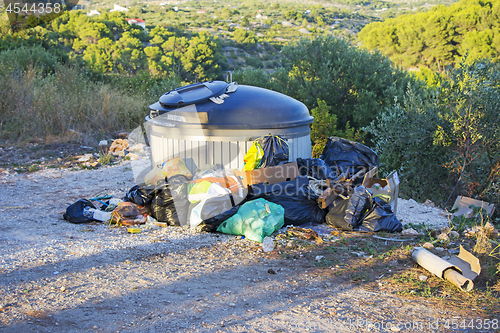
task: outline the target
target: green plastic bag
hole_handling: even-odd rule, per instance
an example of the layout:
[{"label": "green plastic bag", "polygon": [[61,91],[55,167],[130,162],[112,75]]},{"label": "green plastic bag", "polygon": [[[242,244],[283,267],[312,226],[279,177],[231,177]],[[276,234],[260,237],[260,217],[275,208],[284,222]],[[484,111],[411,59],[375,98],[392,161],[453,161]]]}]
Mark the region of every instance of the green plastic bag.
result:
[{"label": "green plastic bag", "polygon": [[235,235],[243,235],[248,239],[262,243],[263,239],[283,227],[284,221],[284,208],[277,204],[268,201],[262,198],[260,198],[255,200],[249,201],[244,204],[238,209],[237,213],[222,223],[217,229],[218,232]]},{"label": "green plastic bag", "polygon": [[256,169],[260,166],[264,152],[264,151],[261,146],[257,141],[254,141],[252,145],[248,150],[244,157],[244,171],[252,170]]}]

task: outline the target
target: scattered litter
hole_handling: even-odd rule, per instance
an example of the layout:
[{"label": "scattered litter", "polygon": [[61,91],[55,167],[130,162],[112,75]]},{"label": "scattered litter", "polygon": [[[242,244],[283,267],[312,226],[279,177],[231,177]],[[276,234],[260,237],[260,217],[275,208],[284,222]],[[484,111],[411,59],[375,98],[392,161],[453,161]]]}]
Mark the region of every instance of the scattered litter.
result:
[{"label": "scattered litter", "polygon": [[124,202],[119,204],[117,208],[112,212],[111,217],[110,224],[129,226],[146,223],[147,209],[131,202]]},{"label": "scattered litter", "polygon": [[93,158],[93,154],[87,154],[81,157],[76,161],[80,162],[88,162],[92,160]]},{"label": "scattered litter", "polygon": [[129,147],[129,144],[127,140],[125,139],[115,139],[109,148],[109,152],[114,155],[117,155],[118,153],[123,151]]},{"label": "scattered litter", "polygon": [[[288,226],[286,229],[285,233],[286,237],[291,238],[296,238],[314,241],[319,244],[323,242],[323,239],[319,236],[317,232],[311,229],[304,228],[298,227]],[[284,236],[279,235],[281,236],[280,238]]]},{"label": "scattered litter", "polygon": [[373,237],[379,239],[389,241],[398,241],[402,242],[407,241],[412,241],[415,239],[413,238],[408,238],[404,239],[396,238],[388,238],[375,235],[373,235]]},{"label": "scattered litter", "polygon": [[412,256],[413,260],[421,266],[438,277],[449,281],[463,291],[469,291],[473,289],[473,281],[480,273],[481,269],[479,261],[477,258],[460,246],[460,252],[458,256],[454,256],[447,260],[444,260],[421,247],[413,249]]},{"label": "scattered litter", "polygon": [[451,211],[455,211],[452,216],[464,216],[468,217],[472,216],[473,212],[473,207],[480,207],[484,209],[488,215],[492,216],[495,210],[494,205],[483,201],[477,200],[467,197],[462,196],[458,196],[455,201]]},{"label": "scattered litter", "polygon": [[269,252],[273,251],[275,244],[274,246],[274,242],[271,237],[266,236],[263,241],[262,244],[262,248],[265,253],[269,253]]},{"label": "scattered litter", "polygon": [[82,198],[78,200],[74,203],[67,207],[66,211],[63,215],[64,219],[72,223],[85,223],[93,221],[93,214],[90,210],[91,208],[95,209],[96,208],[91,201]]}]

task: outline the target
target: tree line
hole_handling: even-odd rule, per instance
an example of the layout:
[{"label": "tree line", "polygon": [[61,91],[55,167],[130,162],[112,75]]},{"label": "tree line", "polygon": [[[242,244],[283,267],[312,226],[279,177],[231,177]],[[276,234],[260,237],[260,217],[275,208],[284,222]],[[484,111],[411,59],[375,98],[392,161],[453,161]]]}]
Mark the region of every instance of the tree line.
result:
[{"label": "tree line", "polygon": [[489,58],[496,63],[500,57],[500,0],[483,1],[479,0],[463,0],[450,6],[436,6],[427,11],[414,14],[407,14],[381,22],[370,23],[361,30],[358,37],[364,47],[371,49],[377,49],[390,57],[395,64],[408,68],[413,67],[426,67],[436,71],[442,71],[446,65],[458,63],[464,55],[468,54],[470,59]]}]

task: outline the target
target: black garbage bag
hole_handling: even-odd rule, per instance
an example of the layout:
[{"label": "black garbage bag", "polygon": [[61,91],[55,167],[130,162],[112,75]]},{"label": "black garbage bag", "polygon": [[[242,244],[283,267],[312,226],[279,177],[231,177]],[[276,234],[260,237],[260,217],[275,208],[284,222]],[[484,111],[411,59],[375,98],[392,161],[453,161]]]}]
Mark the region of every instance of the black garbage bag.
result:
[{"label": "black garbage bag", "polygon": [[337,198],[334,202],[334,206],[327,214],[325,219],[327,224],[336,228],[339,228],[345,231],[353,231],[353,227],[351,224],[347,223],[345,219],[345,215],[349,201],[348,199]]},{"label": "black garbage bag", "polygon": [[308,185],[299,187],[293,186],[288,186],[286,191],[280,191],[264,194],[260,196],[268,201],[281,205],[285,211],[284,215],[285,225],[291,225],[298,226],[309,222],[316,223],[324,223],[326,212],[318,206],[317,201],[318,196],[311,191]]},{"label": "black garbage bag", "polygon": [[72,223],[86,223],[94,221],[93,214],[89,212],[89,213],[85,214],[85,207],[92,208],[96,208],[90,200],[84,199],[79,199],[74,203],[67,207],[66,211],[63,215],[64,219]]},{"label": "black garbage bag", "polygon": [[359,143],[338,137],[329,137],[320,157],[332,170],[336,170],[340,173],[348,172],[350,176],[355,175],[358,171],[363,170],[366,172],[371,168],[379,166],[379,162],[378,155],[371,149]]},{"label": "black garbage bag", "polygon": [[359,231],[376,232],[382,231],[389,232],[400,232],[403,227],[401,223],[397,218],[395,214],[392,212],[391,207],[388,203],[379,197],[375,197],[373,200],[373,207],[369,213],[363,218],[362,223],[359,228]]},{"label": "black garbage bag", "polygon": [[136,185],[129,189],[124,198],[125,202],[126,201],[132,202],[140,206],[145,206],[151,203],[156,194],[155,187],[149,186],[144,185],[146,184],[139,184],[141,185]]},{"label": "black garbage bag", "polygon": [[286,193],[292,195],[296,194],[297,188],[308,185],[309,181],[307,177],[303,176],[298,176],[296,179],[272,184],[258,183],[260,184],[254,184],[248,187],[248,193],[247,198],[248,200],[255,199],[260,197],[264,194],[277,193],[275,192]]},{"label": "black garbage bag", "polygon": [[167,223],[173,226],[178,226],[186,222],[190,203],[187,198],[187,185],[190,180],[188,177],[181,175],[176,175],[176,176],[168,178],[166,184],[155,190],[155,195],[151,202],[151,206],[152,216],[158,221]]},{"label": "black garbage bag", "polygon": [[345,221],[353,227],[354,231],[361,224],[361,220],[365,215],[372,207],[372,197],[371,192],[362,186],[357,186],[354,190],[353,194],[350,196],[346,211],[345,212]]},{"label": "black garbage bag", "polygon": [[282,136],[276,135],[268,135],[258,138],[257,140],[264,152],[259,168],[274,166],[286,163],[289,161],[289,147],[288,143]]},{"label": "black garbage bag", "polygon": [[324,160],[317,158],[308,158],[306,159],[298,158],[296,160],[300,174],[303,176],[309,176],[317,179],[326,180],[327,178],[335,180],[339,178],[326,163]]}]

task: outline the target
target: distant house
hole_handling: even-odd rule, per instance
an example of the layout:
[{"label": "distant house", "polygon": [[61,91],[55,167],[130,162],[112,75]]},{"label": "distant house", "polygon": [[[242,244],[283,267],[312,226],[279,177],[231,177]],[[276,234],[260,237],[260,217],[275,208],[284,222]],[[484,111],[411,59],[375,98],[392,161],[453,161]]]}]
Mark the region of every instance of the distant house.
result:
[{"label": "distant house", "polygon": [[114,8],[110,10],[110,12],[114,12],[116,11],[123,12],[127,12],[129,9],[126,8],[116,4],[114,4],[113,7]]},{"label": "distant house", "polygon": [[206,10],[197,10],[197,14],[205,14],[206,12]]},{"label": "distant house", "polygon": [[125,19],[131,26],[131,24],[135,24],[141,26],[145,31],[146,29],[145,21],[141,19],[135,18],[127,18]]},{"label": "distant house", "polygon": [[87,17],[88,16],[100,15],[101,13],[99,11],[95,10],[91,10],[87,13]]}]

